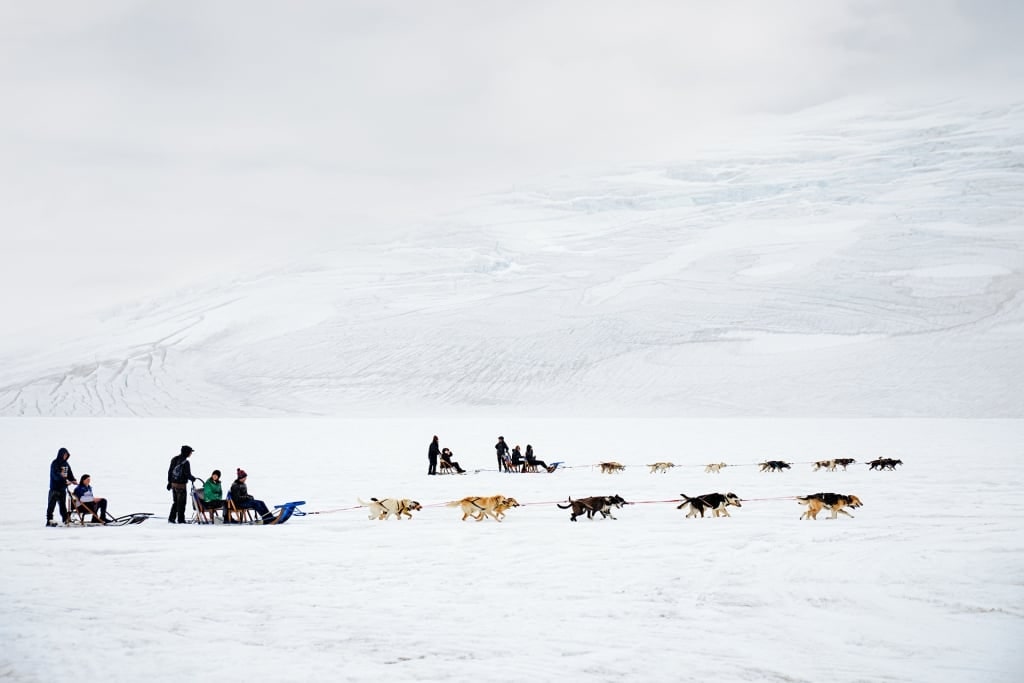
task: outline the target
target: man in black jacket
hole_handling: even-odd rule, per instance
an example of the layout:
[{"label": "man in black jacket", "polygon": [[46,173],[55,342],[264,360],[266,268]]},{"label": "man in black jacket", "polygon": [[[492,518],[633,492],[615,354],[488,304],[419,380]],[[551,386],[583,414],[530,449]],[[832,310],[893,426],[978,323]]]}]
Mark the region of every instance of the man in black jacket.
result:
[{"label": "man in black jacket", "polygon": [[58,526],[53,520],[53,514],[55,506],[59,506],[63,524],[68,524],[68,513],[65,500],[67,495],[67,484],[78,484],[68,463],[70,455],[69,451],[63,447],[58,450],[57,457],[50,463],[50,481],[46,520],[46,527]]},{"label": "man in black jacket", "polygon": [[436,475],[436,470],[438,458],[440,453],[439,440],[438,436],[434,435],[431,443],[428,449],[428,475]]},{"label": "man in black jacket", "polygon": [[186,482],[195,482],[195,477],[191,475],[190,464],[188,459],[194,451],[189,445],[182,445],[180,454],[172,458],[169,464],[167,490],[172,491],[172,506],[169,514],[168,523],[186,524],[185,514],[186,500]]},{"label": "man in black jacket", "polygon": [[500,472],[504,470],[504,458],[509,452],[509,448],[503,436],[499,436],[498,441],[495,445],[497,458],[498,470]]}]

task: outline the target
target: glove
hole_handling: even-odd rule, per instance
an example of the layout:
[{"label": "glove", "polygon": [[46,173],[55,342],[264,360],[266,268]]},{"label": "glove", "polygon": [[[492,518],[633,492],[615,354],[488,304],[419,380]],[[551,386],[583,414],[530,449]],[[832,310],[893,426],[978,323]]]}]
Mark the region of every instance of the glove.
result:
[{"label": "glove", "polygon": [[172,486],[170,482],[168,482],[166,487],[169,492],[172,488]]}]

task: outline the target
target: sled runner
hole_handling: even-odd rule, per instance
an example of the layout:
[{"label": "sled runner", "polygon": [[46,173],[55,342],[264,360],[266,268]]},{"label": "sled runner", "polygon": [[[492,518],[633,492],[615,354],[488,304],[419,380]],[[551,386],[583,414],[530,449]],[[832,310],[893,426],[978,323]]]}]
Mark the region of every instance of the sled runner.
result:
[{"label": "sled runner", "polygon": [[115,517],[104,511],[101,518],[90,504],[81,502],[69,488],[68,491],[68,526],[120,526],[141,524],[151,517],[154,513],[136,513]]}]

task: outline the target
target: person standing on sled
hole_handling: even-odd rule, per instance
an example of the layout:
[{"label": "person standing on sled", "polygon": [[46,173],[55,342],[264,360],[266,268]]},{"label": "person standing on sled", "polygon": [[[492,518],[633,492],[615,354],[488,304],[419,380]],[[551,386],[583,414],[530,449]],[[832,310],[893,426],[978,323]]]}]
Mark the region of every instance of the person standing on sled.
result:
[{"label": "person standing on sled", "polygon": [[498,441],[495,445],[498,469],[499,472],[503,471],[504,463],[504,458],[509,452],[509,448],[503,436],[499,436]]},{"label": "person standing on sled", "polygon": [[436,475],[436,470],[438,462],[438,457],[440,454],[439,439],[438,435],[434,435],[431,443],[428,449],[428,475]]},{"label": "person standing on sled", "polygon": [[168,477],[167,490],[172,492],[172,505],[167,522],[183,524],[187,523],[185,518],[186,500],[186,482],[194,482],[195,478],[191,473],[190,464],[188,459],[194,451],[189,445],[182,445],[180,454],[171,459],[168,471]]},{"label": "person standing on sled", "polygon": [[246,482],[247,474],[243,469],[239,468],[236,472],[237,476],[236,480],[232,484],[230,490],[231,498],[237,508],[245,508],[254,510],[261,518],[264,524],[268,524],[273,523],[274,517],[269,511],[264,501],[256,499],[248,493]]},{"label": "person standing on sled", "polygon": [[50,463],[50,480],[48,500],[46,515],[46,527],[53,527],[58,526],[53,520],[54,507],[59,505],[62,520],[63,524],[68,524],[68,511],[66,505],[67,485],[78,483],[68,463],[70,455],[69,450],[63,447],[58,450],[57,457]]}]

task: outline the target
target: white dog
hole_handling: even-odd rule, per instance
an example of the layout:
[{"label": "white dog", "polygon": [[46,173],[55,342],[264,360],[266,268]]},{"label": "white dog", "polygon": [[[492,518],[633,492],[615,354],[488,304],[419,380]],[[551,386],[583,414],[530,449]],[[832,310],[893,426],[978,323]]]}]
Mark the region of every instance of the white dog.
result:
[{"label": "white dog", "polygon": [[400,520],[403,514],[411,519],[412,517],[411,511],[417,511],[422,509],[421,505],[416,501],[407,498],[397,499],[388,498],[384,499],[371,498],[371,502],[366,502],[361,499],[357,499],[360,504],[369,508],[370,512],[368,519],[373,520],[385,520],[391,515]]},{"label": "white dog", "polygon": [[721,462],[723,463],[716,463],[708,464],[705,469],[705,473],[720,473],[721,469],[727,467],[727,463]]}]

